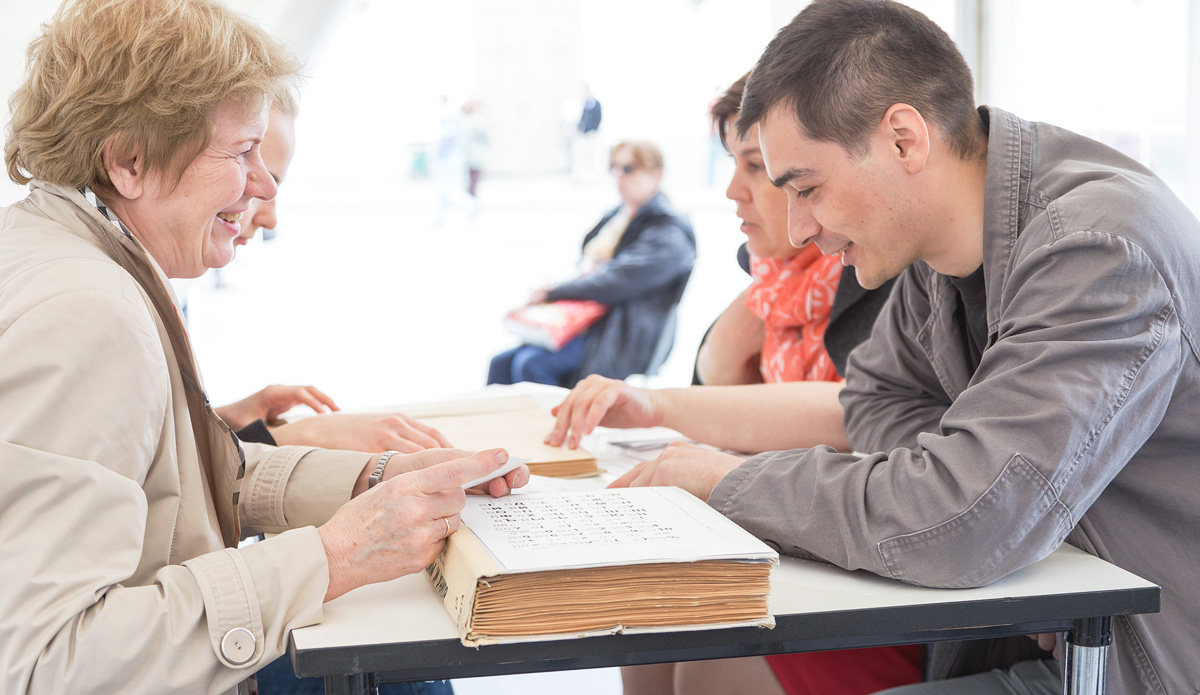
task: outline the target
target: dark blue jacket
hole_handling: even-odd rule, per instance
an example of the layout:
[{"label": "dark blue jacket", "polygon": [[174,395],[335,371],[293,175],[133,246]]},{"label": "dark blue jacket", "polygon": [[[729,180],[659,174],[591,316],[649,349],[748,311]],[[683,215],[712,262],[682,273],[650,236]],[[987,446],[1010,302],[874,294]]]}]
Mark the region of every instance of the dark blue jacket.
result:
[{"label": "dark blue jacket", "polygon": [[[593,373],[621,380],[632,374],[645,373],[655,366],[654,357],[665,358],[665,352],[659,350],[661,340],[668,352],[674,336],[674,310],[681,298],[695,261],[696,251],[694,232],[687,220],[675,213],[660,192],[637,212],[630,222],[615,251],[613,259],[595,272],[558,285],[549,293],[548,301],[567,299],[593,300],[609,306],[607,315],[588,330],[587,349],[579,371],[572,382]],[[616,213],[619,208],[609,212],[584,238],[585,246]]]}]

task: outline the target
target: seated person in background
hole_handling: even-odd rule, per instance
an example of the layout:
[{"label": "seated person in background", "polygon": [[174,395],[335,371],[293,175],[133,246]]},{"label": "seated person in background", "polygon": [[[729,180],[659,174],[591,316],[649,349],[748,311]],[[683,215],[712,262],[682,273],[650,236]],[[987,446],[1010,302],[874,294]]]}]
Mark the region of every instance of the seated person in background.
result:
[{"label": "seated person in background", "polygon": [[[682,486],[781,551],[930,587],[982,586],[1038,561],[1067,542],[1162,586],[1161,613],[1115,617],[1107,668],[1111,693],[1200,693],[1200,603],[1195,596],[1195,569],[1200,563],[1200,467],[1196,463],[1200,401],[1200,263],[1200,222],[1152,171],[1105,145],[1045,123],[1028,122],[995,107],[974,108],[971,73],[950,37],[928,18],[898,2],[815,0],[771,41],[748,81],[738,130],[758,124],[765,163],[773,181],[811,213],[811,225],[793,218],[792,237],[841,255],[866,288],[900,275],[869,340],[852,353],[842,396],[850,442],[867,456],[844,455],[823,447],[742,457],[677,445],[613,483]],[[1063,692],[1059,665],[1037,661],[935,684],[903,686],[904,693]]]},{"label": "seated person in background", "polygon": [[[705,386],[657,391],[635,389],[617,381],[594,376],[583,381],[556,411],[558,424],[550,440],[558,444],[573,414],[599,412],[612,420],[645,416],[688,432],[698,441],[709,441],[710,431],[738,437],[739,451],[761,451],[773,448],[779,438],[767,432],[773,427],[784,433],[799,423],[811,422],[804,441],[841,440],[841,410],[837,397],[841,381],[822,342],[843,265],[836,256],[823,256],[816,245],[793,246],[788,237],[788,195],[772,185],[764,169],[756,127],[739,137],[735,128],[746,77],[740,78],[714,103],[710,110],[724,145],[734,158],[735,170],[725,195],[736,202],[751,256],[754,281],[722,317],[737,316],[737,321],[714,325],[709,337],[738,324],[740,332],[757,337],[758,345],[744,347],[739,340],[708,342],[709,353],[728,348],[737,352],[735,360],[712,354],[711,362],[741,365],[753,357],[742,378],[756,386],[715,387]],[[921,648],[906,646],[622,667],[625,694],[750,692],[787,694],[860,695],[920,680]],[[772,394],[776,387],[788,387],[788,394]],[[873,313],[856,325],[869,326]],[[649,426],[648,418],[630,426]],[[636,403],[653,406],[639,412]],[[732,443],[716,435],[720,446]],[[867,330],[860,330],[859,340],[865,339]]]},{"label": "seated person in background", "polygon": [[659,189],[663,170],[663,157],[657,145],[642,141],[627,141],[612,147],[610,163],[622,204],[607,214],[584,238],[580,277],[536,292],[529,304],[566,300],[591,300],[607,306],[608,311],[602,318],[555,352],[526,344],[493,357],[489,371],[488,384],[509,384],[525,381],[570,387],[585,375],[596,374],[619,379],[656,369],[674,337],[674,314],[693,267],[696,253],[694,235],[689,223],[674,212]]},{"label": "seated person in background", "polygon": [[[340,410],[332,399],[313,386],[287,386],[273,385],[235,403],[215,409],[218,415],[235,430],[240,440],[276,445],[301,445],[369,452],[397,451],[408,453],[451,445],[439,431],[401,413],[322,414]],[[267,131],[260,146],[260,154],[264,165],[277,186],[283,183],[295,150],[295,101],[287,100],[271,108]],[[246,245],[262,229],[273,229],[277,223],[275,199],[265,200],[253,198],[242,215],[243,227],[233,242],[235,248]],[[300,404],[307,406],[321,417],[307,417],[288,422],[277,420],[282,415]]]}]

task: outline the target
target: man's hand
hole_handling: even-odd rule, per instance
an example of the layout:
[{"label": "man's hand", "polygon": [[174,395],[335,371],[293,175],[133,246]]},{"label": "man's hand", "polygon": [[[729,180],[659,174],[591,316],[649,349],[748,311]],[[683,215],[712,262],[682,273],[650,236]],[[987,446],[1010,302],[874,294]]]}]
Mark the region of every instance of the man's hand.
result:
[{"label": "man's hand", "polygon": [[293,386],[271,385],[244,399],[216,409],[217,414],[234,430],[240,429],[260,419],[269,423],[297,405],[306,405],[317,413],[340,410],[329,396],[312,386]]},{"label": "man's hand", "polygon": [[401,413],[387,414],[349,414],[338,413],[303,418],[269,429],[278,445],[302,445],[333,449],[343,449],[376,453],[389,450],[411,453],[434,448],[450,447],[451,443],[438,430]]},{"label": "man's hand", "polygon": [[577,448],[582,437],[592,432],[598,425],[620,428],[637,428],[658,426],[663,422],[664,408],[658,394],[654,391],[632,387],[624,382],[596,375],[590,375],[574,387],[561,404],[551,410],[557,421],[554,427],[545,440],[546,445],[561,446],[565,443],[571,449]]},{"label": "man's hand", "polygon": [[[493,449],[462,458],[438,462],[432,452],[412,455],[423,460],[408,462],[414,469],[390,476],[366,494],[359,495],[343,506],[318,530],[326,553],[329,571],[329,583],[325,600],[330,600],[360,586],[388,580],[420,571],[435,559],[444,546],[446,537],[457,529],[466,494],[461,485],[495,470],[507,462],[508,456],[503,450]],[[528,480],[528,468],[522,467],[490,482],[511,485],[510,476]],[[464,452],[454,451],[452,455],[458,456]],[[393,466],[389,460],[388,474]]]},{"label": "man's hand", "polygon": [[680,442],[672,442],[661,455],[654,459],[642,463],[610,484],[609,487],[674,486],[684,489],[702,500],[707,501],[712,491],[725,476],[743,462],[743,458],[708,448]]}]

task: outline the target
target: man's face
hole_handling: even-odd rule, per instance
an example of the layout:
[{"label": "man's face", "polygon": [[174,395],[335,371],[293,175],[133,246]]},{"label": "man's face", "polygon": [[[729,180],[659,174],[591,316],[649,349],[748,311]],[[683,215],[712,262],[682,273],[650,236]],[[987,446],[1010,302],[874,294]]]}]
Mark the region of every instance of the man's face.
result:
[{"label": "man's face", "polygon": [[872,134],[867,154],[859,159],[837,144],[813,140],[803,134],[791,110],[776,106],[760,124],[760,143],[769,178],[788,193],[788,231],[791,243],[799,247],[810,241],[817,244],[823,254],[840,254],[843,266],[854,266],[859,284],[868,289],[877,288],[919,259],[919,232],[910,223],[912,206],[902,193],[903,171],[893,160],[891,146],[883,132]]},{"label": "man's face", "polygon": [[[260,148],[262,161],[277,185],[283,181],[291,162],[295,147],[294,117],[272,110],[270,116],[268,128]],[[274,229],[277,223],[276,210],[276,202],[274,198],[270,200],[252,200],[245,216],[246,221],[241,232],[234,240],[235,246],[244,246],[263,228]]]}]

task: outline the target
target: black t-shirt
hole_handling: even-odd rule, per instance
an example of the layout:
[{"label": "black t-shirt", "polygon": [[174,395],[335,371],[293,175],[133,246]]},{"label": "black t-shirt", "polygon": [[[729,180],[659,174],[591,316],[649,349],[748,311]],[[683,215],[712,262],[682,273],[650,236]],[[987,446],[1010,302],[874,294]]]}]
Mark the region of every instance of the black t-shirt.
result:
[{"label": "black t-shirt", "polygon": [[950,281],[958,296],[956,311],[956,318],[963,335],[964,349],[969,359],[969,367],[973,373],[979,366],[982,353],[987,344],[988,335],[987,324],[986,290],[982,265],[970,275],[962,278],[951,277]]}]

